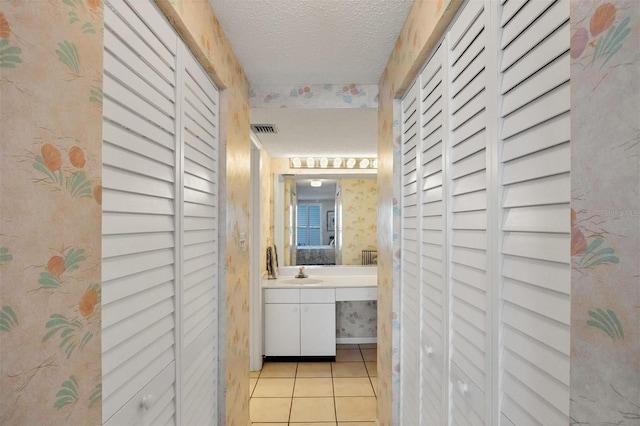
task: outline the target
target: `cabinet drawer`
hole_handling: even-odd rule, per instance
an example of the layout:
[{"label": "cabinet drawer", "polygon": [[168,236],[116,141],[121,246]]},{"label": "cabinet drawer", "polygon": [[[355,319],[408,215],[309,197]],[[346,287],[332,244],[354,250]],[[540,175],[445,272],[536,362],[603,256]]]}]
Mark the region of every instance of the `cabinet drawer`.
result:
[{"label": "cabinet drawer", "polygon": [[300,289],[300,303],[335,303],[335,289],[331,288],[315,288],[313,289]]},{"label": "cabinet drawer", "polygon": [[264,303],[300,303],[300,289],[265,289],[264,296]]},{"label": "cabinet drawer", "polygon": [[345,288],[336,288],[336,301],[358,301],[373,300],[377,300],[377,288],[373,287],[350,287]]}]

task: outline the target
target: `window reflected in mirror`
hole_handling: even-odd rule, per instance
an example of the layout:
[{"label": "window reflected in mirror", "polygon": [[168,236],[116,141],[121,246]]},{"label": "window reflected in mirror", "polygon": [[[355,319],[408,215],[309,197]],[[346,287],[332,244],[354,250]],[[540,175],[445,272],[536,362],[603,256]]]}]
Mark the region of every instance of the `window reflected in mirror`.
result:
[{"label": "window reflected in mirror", "polygon": [[284,181],[284,233],[284,266],[303,265],[371,265],[377,263],[377,182],[375,176],[338,178],[328,177],[316,178],[300,177],[287,177]]}]

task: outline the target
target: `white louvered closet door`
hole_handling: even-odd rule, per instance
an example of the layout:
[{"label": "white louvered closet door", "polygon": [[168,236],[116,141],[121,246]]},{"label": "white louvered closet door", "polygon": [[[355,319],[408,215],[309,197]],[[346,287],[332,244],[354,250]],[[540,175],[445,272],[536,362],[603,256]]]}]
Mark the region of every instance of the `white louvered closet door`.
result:
[{"label": "white louvered closet door", "polygon": [[485,398],[491,382],[487,376],[491,360],[489,315],[490,303],[488,299],[491,272],[488,251],[488,226],[487,209],[490,194],[487,145],[489,141],[488,128],[491,124],[488,111],[487,76],[488,13],[482,1],[470,1],[451,28],[448,36],[449,56],[449,129],[448,146],[449,220],[447,228],[450,237],[449,258],[451,354],[450,359],[451,418],[453,424],[484,424],[488,421]]},{"label": "white louvered closet door", "polygon": [[110,0],[105,3],[103,190],[102,324],[103,329],[103,423],[116,425],[133,424],[215,424],[217,413],[217,277],[218,249],[217,150],[218,92],[152,1]]},{"label": "white louvered closet door", "polygon": [[570,298],[570,129],[569,0],[547,1],[540,0],[520,1],[510,0],[500,7],[500,60],[502,105],[500,112],[502,123],[500,134],[503,197],[502,250],[502,310],[501,415],[504,424],[569,424]]},{"label": "white louvered closet door", "polygon": [[155,403],[145,415],[149,423],[175,423],[175,298],[176,248],[174,242],[176,127],[175,68],[177,38],[168,25],[157,20],[151,28],[140,18],[136,9],[123,1],[112,0],[104,5],[105,16],[103,160],[102,338],[103,354],[103,424],[125,424],[136,420],[143,389],[152,386]]},{"label": "white louvered closet door", "polygon": [[[426,425],[489,424],[569,424],[570,242],[570,191],[569,0],[468,0],[416,81],[420,94],[412,87],[403,101],[401,311],[401,423]],[[415,124],[413,106],[418,96],[419,133],[418,154],[414,154]],[[421,353],[418,367],[414,362],[418,333]]]},{"label": "white louvered closet door", "polygon": [[421,307],[420,311],[421,365],[420,383],[421,395],[421,425],[439,425],[446,424],[448,401],[446,378],[448,356],[447,297],[446,258],[446,222],[444,168],[446,159],[444,150],[447,118],[447,88],[444,62],[444,47],[439,47],[419,77],[420,87],[420,190],[421,216],[419,224],[421,231]]},{"label": "white louvered closet door", "polygon": [[195,425],[213,424],[217,418],[218,358],[218,245],[218,159],[219,137],[218,126],[219,118],[218,91],[191,54],[185,54],[184,59],[184,70],[182,90],[183,101],[182,106],[183,142],[183,231],[182,304],[182,418],[184,424]]},{"label": "white louvered closet door", "polygon": [[403,130],[401,142],[402,156],[402,199],[401,276],[402,283],[401,295],[401,361],[402,365],[401,374],[401,420],[402,424],[413,425],[419,424],[420,416],[420,298],[419,231],[418,177],[419,121],[419,87],[415,83],[402,102],[402,120]]}]

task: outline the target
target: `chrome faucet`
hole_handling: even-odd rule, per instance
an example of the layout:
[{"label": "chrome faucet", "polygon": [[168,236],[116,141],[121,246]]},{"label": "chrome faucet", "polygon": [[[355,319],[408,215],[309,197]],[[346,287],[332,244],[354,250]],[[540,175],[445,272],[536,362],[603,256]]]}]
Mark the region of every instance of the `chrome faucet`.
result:
[{"label": "chrome faucet", "polygon": [[308,276],[308,275],[304,273],[304,266],[300,266],[298,274],[294,277],[297,278],[307,278]]}]

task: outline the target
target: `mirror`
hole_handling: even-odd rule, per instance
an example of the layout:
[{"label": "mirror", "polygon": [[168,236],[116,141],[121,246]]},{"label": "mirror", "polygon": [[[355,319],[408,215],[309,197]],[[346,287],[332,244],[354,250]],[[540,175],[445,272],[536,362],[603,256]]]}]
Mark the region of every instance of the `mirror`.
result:
[{"label": "mirror", "polygon": [[[284,266],[303,265],[369,265],[377,263],[377,182],[375,174],[359,175],[293,175],[289,174],[275,180],[282,182],[282,204],[273,206],[283,213],[283,235],[281,240],[284,246]],[[312,181],[319,182],[321,186],[317,187],[310,186]]]}]

